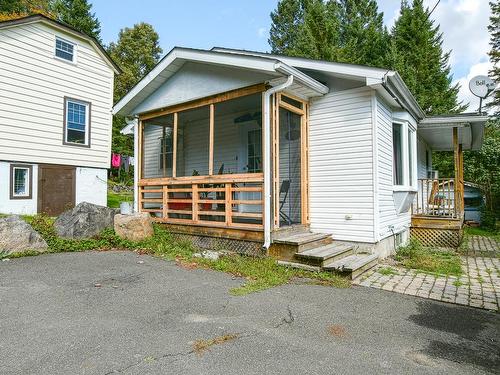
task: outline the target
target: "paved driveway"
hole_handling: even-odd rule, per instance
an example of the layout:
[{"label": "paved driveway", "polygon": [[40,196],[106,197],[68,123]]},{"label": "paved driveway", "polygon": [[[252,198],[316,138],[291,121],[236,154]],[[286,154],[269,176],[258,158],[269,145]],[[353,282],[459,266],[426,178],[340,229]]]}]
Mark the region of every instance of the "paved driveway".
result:
[{"label": "paved driveway", "polygon": [[[0,374],[239,374],[377,374],[482,374],[497,371],[500,367],[500,315],[472,308],[456,306],[368,288],[336,289],[322,286],[288,285],[241,297],[229,296],[228,289],[243,282],[225,274],[203,270],[186,270],[163,260],[127,252],[89,252],[48,255],[0,262]],[[201,339],[209,341],[198,343],[198,347],[216,344],[199,353],[193,350],[194,343]],[[237,337],[224,342],[224,334]]]}]

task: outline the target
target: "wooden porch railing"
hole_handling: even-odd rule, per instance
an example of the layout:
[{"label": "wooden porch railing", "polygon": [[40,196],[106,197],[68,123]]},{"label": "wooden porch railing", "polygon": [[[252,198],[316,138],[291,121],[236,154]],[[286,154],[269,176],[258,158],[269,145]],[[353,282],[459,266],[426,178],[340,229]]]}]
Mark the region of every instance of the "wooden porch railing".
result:
[{"label": "wooden porch railing", "polygon": [[418,179],[418,192],[412,206],[412,214],[415,215],[452,218],[457,218],[461,216],[460,203],[459,190],[455,183],[455,178],[438,178],[436,179]]},{"label": "wooden porch railing", "polygon": [[150,212],[156,221],[171,224],[198,225],[253,230],[262,230],[263,182],[263,173],[258,173],[251,174],[200,176],[196,176],[173,178],[163,178],[143,179],[139,181],[139,208],[141,212]]}]

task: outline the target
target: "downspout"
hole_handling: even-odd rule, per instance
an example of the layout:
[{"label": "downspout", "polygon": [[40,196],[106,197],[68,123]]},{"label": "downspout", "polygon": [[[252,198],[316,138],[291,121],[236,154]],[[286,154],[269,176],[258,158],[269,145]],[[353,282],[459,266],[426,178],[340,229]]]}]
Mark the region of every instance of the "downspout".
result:
[{"label": "downspout", "polygon": [[138,117],[135,117],[134,130],[134,187],[134,201],[133,212],[138,212],[139,210],[138,204],[139,192],[138,184],[139,182],[138,168],[140,155],[139,154],[139,122]]},{"label": "downspout", "polygon": [[263,123],[264,143],[263,147],[264,149],[264,163],[263,167],[264,181],[264,205],[263,209],[264,213],[264,243],[263,248],[268,249],[271,244],[271,135],[270,128],[271,124],[269,103],[271,95],[283,90],[292,85],[294,80],[293,75],[289,75],[285,83],[271,88],[264,92],[263,105],[264,125]]}]

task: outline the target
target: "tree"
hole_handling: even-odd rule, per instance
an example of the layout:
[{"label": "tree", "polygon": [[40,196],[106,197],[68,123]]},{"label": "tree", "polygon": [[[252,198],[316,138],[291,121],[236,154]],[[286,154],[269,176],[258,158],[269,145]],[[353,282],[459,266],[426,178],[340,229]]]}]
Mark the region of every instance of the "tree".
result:
[{"label": "tree", "polygon": [[271,13],[272,24],[269,41],[273,53],[307,57],[311,58],[376,66],[381,66],[385,64],[389,40],[388,32],[383,24],[383,14],[378,12],[376,0],[281,0],[278,4],[276,10]]},{"label": "tree", "polygon": [[100,34],[101,30],[99,21],[95,14],[91,12],[93,6],[86,0],[55,0],[52,6],[53,13],[55,14],[56,19],[71,26],[80,31],[92,37],[101,42]]},{"label": "tree", "polygon": [[[490,75],[495,82],[500,86],[500,1],[495,1],[490,2],[491,13],[490,22],[488,29],[490,33],[490,41],[491,49],[489,53],[490,59],[493,65],[493,69],[490,71]],[[490,106],[496,108],[497,115],[500,115],[500,90],[498,90],[494,93],[493,100],[489,105]]]},{"label": "tree", "polygon": [[452,79],[450,73],[449,58],[450,52],[444,53],[442,47],[443,40],[442,34],[439,30],[439,25],[435,26],[430,17],[429,9],[423,7],[423,0],[414,0],[411,6],[404,0],[401,5],[400,15],[392,29],[391,47],[389,61],[392,69],[397,70],[426,114],[439,114],[453,112],[462,112],[467,107],[458,102],[459,85],[451,85]]},{"label": "tree", "polygon": [[341,35],[340,39],[341,51],[340,61],[358,64],[383,67],[387,62],[387,53],[389,45],[389,33],[383,23],[383,13],[379,12],[376,0],[341,0],[338,7],[341,29]]},{"label": "tree", "polygon": [[51,9],[51,0],[0,0],[0,21],[4,21],[13,19],[20,18],[36,13],[45,15],[52,18]]},{"label": "tree", "polygon": [[[117,43],[112,42],[108,47],[108,51],[113,60],[122,68],[122,74],[116,77],[114,91],[114,101],[116,102],[135,86],[159,61],[162,51],[159,45],[159,36],[152,26],[146,23],[140,23],[131,28],[125,28],[120,31]],[[122,135],[120,131],[125,125],[125,119],[115,116],[113,120],[113,127],[112,150],[115,152],[131,155],[133,154],[133,139],[129,136]]]}]

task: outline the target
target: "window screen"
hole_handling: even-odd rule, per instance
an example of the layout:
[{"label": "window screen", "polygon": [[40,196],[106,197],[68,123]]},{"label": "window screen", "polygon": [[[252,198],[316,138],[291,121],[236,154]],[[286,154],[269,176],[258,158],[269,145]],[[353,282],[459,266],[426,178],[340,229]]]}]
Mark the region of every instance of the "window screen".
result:
[{"label": "window screen", "polygon": [[60,58],[70,61],[74,61],[74,45],[59,38],[57,38],[56,41],[55,55]]}]

